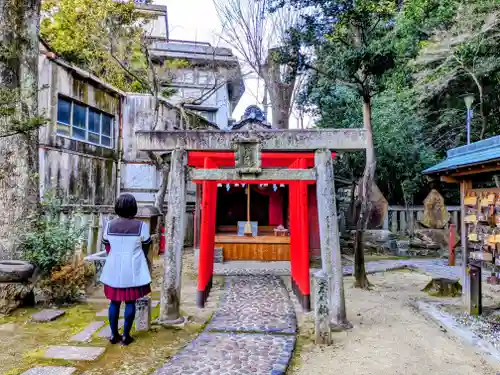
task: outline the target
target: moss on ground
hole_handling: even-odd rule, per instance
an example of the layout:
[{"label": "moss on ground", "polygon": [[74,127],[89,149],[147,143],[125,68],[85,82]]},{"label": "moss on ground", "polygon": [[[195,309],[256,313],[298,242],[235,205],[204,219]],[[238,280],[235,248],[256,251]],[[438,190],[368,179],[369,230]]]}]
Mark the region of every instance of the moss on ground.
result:
[{"label": "moss on ground", "polygon": [[[0,331],[0,357],[3,367],[4,375],[18,375],[33,367],[40,366],[72,366],[89,375],[105,375],[116,372],[121,374],[142,375],[149,374],[162,365],[165,361],[198,335],[204,326],[191,324],[182,329],[168,329],[154,326],[150,332],[143,332],[134,334],[136,341],[130,346],[125,348],[118,345],[113,346],[108,344],[107,339],[94,336],[92,343],[69,343],[70,337],[84,329],[91,322],[96,320],[95,314],[99,310],[89,305],[80,305],[66,309],[65,316],[53,322],[47,323],[34,323],[30,321],[30,316],[38,310],[32,309],[20,310],[13,316],[0,319],[0,323],[8,323],[17,325],[14,331]],[[45,351],[49,345],[72,345],[106,347],[106,352],[98,361],[81,361],[50,360],[43,357]],[[153,320],[159,316],[159,306],[152,311]]]},{"label": "moss on ground", "polygon": [[[81,331],[95,318],[96,310],[91,305],[79,305],[63,309],[67,312],[64,316],[53,322],[43,323],[36,323],[31,321],[31,317],[38,309],[21,309],[15,312],[12,316],[0,318],[0,324],[7,324],[13,328],[11,329],[0,330],[0,361],[5,375],[17,375],[39,363],[42,356],[48,346],[66,344],[73,335]],[[44,360],[43,363],[47,365],[56,365],[65,364],[65,361],[60,361]]]}]

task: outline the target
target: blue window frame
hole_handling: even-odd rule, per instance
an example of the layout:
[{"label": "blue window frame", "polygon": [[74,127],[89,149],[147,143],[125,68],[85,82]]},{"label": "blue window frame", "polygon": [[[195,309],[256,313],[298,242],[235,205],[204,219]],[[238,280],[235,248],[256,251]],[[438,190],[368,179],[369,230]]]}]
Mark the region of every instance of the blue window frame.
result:
[{"label": "blue window frame", "polygon": [[57,120],[57,134],[78,140],[109,148],[113,148],[113,132],[114,116],[110,115],[91,107],[64,97],[58,97]]}]

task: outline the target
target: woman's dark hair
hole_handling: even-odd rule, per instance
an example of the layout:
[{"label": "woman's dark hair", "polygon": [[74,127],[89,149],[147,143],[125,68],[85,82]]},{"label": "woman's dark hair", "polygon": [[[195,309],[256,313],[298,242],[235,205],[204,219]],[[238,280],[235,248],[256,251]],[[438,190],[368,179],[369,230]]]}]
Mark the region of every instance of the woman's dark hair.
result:
[{"label": "woman's dark hair", "polygon": [[136,200],[133,195],[129,194],[121,194],[118,198],[115,204],[115,213],[121,217],[126,218],[133,218],[136,216],[138,209]]}]

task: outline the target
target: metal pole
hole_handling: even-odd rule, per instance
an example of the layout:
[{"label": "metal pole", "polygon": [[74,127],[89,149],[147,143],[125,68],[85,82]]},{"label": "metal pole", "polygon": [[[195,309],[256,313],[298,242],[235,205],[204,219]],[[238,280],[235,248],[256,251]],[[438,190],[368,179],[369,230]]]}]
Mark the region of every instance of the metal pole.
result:
[{"label": "metal pole", "polygon": [[471,122],[473,115],[473,111],[472,109],[468,109],[467,112],[467,144],[470,144],[471,142]]}]

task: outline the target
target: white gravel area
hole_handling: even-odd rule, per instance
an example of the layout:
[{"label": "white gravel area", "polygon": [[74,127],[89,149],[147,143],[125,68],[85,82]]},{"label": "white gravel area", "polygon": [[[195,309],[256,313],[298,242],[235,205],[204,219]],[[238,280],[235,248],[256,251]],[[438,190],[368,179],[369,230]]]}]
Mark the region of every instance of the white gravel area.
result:
[{"label": "white gravel area", "polygon": [[360,290],[352,287],[352,278],[346,278],[345,285],[348,318],[355,328],[349,331],[334,334],[334,345],[329,347],[320,347],[313,345],[311,340],[312,326],[312,314],[298,316],[302,336],[299,341],[298,353],[288,374],[307,375],[313,374],[330,375],[346,374],[365,375],[392,375],[396,374],[415,375],[431,374],[448,375],[494,375],[500,373],[500,364],[494,368],[475,352],[474,348],[461,343],[444,332],[434,323],[429,321],[409,306],[410,298],[429,296],[420,291],[431,278],[414,272],[391,272],[368,276],[374,286],[371,291]]}]

